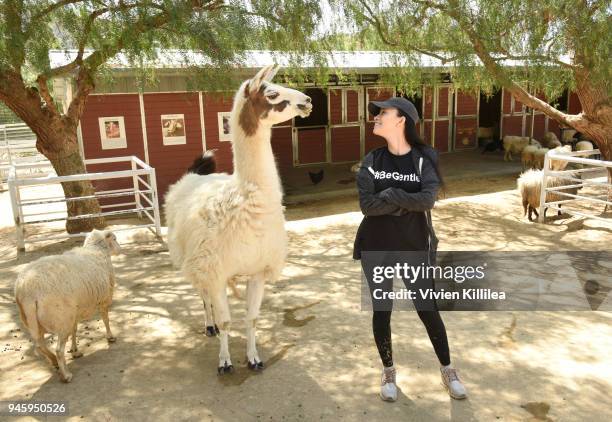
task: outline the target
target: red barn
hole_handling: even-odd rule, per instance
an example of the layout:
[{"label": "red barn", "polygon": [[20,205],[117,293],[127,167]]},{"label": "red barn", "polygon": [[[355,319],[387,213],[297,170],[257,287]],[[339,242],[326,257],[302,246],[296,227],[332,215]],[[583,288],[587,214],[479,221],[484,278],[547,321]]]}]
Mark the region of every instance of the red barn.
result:
[{"label": "red barn", "polygon": [[[159,82],[157,86],[145,89],[145,93],[138,92],[135,75],[121,57],[112,64],[117,69],[113,85],[100,81],[94,94],[90,95],[80,123],[79,138],[83,155],[86,159],[113,156],[136,155],[156,168],[160,198],[164,196],[168,186],[179,178],[197,155],[208,149],[216,149],[219,171],[232,172],[232,154],[228,131],[224,126],[231,110],[233,93],[193,91],[189,89],[185,76],[179,72],[181,65],[179,52],[170,51],[158,66]],[[297,118],[273,127],[272,145],[282,177],[298,167],[357,162],[371,149],[384,145],[384,140],[372,134],[373,118],[367,111],[367,102],[400,94],[394,87],[381,85],[379,81],[386,52],[336,52],[332,62],[337,70],[358,75],[355,82],[343,84],[332,74],[327,89],[308,84],[301,88],[313,99],[313,113],[307,119]],[[502,89],[489,98],[478,92],[464,92],[456,89],[447,77],[446,82],[431,86],[423,86],[419,95],[411,97],[422,117],[418,129],[423,139],[442,153],[478,148],[478,127],[488,127],[499,136],[510,135],[529,136],[533,126],[533,136],[538,139],[547,131],[559,132],[559,125],[540,112],[533,113]],[[249,75],[279,58],[266,51],[254,51],[248,53],[246,67],[237,71]],[[581,108],[574,93],[560,100],[560,108],[574,113]],[[50,51],[51,62],[57,65],[69,60],[74,52]],[[70,101],[71,83],[56,80],[56,92]],[[440,66],[428,58],[423,61],[423,72]]]}]

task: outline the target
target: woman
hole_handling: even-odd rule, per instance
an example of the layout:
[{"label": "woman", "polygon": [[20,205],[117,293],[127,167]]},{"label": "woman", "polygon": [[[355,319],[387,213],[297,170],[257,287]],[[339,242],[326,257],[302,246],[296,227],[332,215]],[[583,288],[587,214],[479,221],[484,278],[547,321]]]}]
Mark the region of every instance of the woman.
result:
[{"label": "woman", "polygon": [[[386,139],[387,146],[371,151],[364,159],[357,177],[361,209],[364,215],[355,239],[354,259],[360,259],[373,299],[373,329],[374,337],[383,365],[380,396],[383,400],[393,401],[397,400],[396,370],[393,364],[390,324],[392,301],[379,301],[380,293],[374,294],[374,290],[393,291],[392,279],[377,280],[373,275],[375,265],[392,265],[396,262],[390,251],[420,251],[424,265],[434,265],[437,242],[431,222],[430,211],[433,207],[442,180],[437,163],[437,153],[418,137],[415,126],[419,119],[415,106],[405,98],[393,97],[383,102],[371,102],[368,106],[369,112],[375,116],[373,133]],[[417,293],[413,302],[426,329],[441,366],[442,380],[451,397],[461,399],[468,395],[451,364],[448,343],[444,324],[434,299],[422,299]],[[404,279],[406,287],[418,293],[418,289],[433,289],[433,279],[420,278],[411,284]],[[361,251],[387,251],[381,259],[381,252],[373,252],[362,257]]]}]

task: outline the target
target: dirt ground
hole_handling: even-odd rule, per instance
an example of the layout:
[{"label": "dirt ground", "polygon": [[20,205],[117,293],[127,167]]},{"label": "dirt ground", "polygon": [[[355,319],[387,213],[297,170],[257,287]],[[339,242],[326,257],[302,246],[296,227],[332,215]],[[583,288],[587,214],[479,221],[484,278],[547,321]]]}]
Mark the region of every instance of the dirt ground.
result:
[{"label": "dirt ground", "polygon": [[[453,360],[469,390],[468,400],[452,401],[441,386],[437,362],[424,328],[414,312],[395,312],[392,323],[394,355],[401,392],[397,403],[382,402],[378,397],[380,366],[370,327],[371,315],[360,307],[360,266],[351,259],[354,234],[361,218],[356,198],[349,197],[287,207],[290,252],[282,279],[267,289],[259,322],[259,350],[268,368],[256,376],[245,368],[244,300],[231,297],[233,322],[230,346],[236,373],[221,378],[216,375],[218,341],[203,336],[203,311],[198,295],[171,266],[166,247],[145,231],[120,233],[125,255],[114,258],[118,282],[110,321],[118,340],[109,346],[101,319],[80,324],[79,344],[84,356],[79,359],[66,358],[75,378],[71,384],[62,384],[50,366],[34,354],[28,337],[20,327],[11,287],[21,267],[39,256],[60,252],[74,245],[74,241],[34,246],[25,254],[16,255],[5,192],[1,194],[0,244],[0,400],[69,401],[69,420],[145,420],[286,421],[306,420],[389,421],[609,421],[612,417],[612,312],[443,312]],[[528,251],[609,250],[612,243],[612,224],[582,218],[554,217],[546,224],[530,223],[523,217],[513,175],[480,179],[455,180],[449,184],[447,198],[437,203],[433,214],[441,250]]]}]

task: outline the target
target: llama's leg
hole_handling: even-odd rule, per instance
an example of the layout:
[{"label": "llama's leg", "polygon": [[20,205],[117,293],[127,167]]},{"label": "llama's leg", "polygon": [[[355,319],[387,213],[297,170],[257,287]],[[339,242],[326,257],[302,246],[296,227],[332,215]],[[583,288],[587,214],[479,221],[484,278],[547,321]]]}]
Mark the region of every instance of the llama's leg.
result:
[{"label": "llama's leg", "polygon": [[263,276],[258,276],[248,281],[247,288],[247,307],[246,324],[247,346],[247,354],[248,368],[256,371],[263,369],[263,363],[259,357],[256,345],[256,323],[260,310],[261,303],[263,298],[265,282]]},{"label": "llama's leg", "polygon": [[229,334],[231,319],[226,288],[224,287],[213,292],[210,292],[215,320],[219,326],[220,351],[219,356],[218,374],[220,375],[233,372],[233,366],[231,362],[229,348]]},{"label": "llama's leg", "polygon": [[108,307],[105,307],[100,309],[100,313],[104,322],[106,330],[106,336],[108,343],[112,343],[116,341],[116,337],[112,334],[110,327],[108,313]]},{"label": "llama's leg", "polygon": [[72,354],[73,358],[78,358],[83,356],[82,352],[78,351],[77,344],[76,336],[77,328],[77,321],[75,321],[74,324],[71,336],[71,349],[68,351]]},{"label": "llama's leg", "polygon": [[67,383],[72,380],[72,375],[67,369],[65,359],[65,348],[68,337],[68,334],[60,333],[62,334],[58,334],[58,340],[56,348],[56,354],[59,367],[60,377],[62,381]]},{"label": "llama's leg", "polygon": [[219,332],[218,328],[214,322],[214,318],[213,313],[211,300],[209,295],[206,289],[201,289],[200,292],[204,308],[205,314],[205,332],[206,336],[211,337],[216,336]]}]

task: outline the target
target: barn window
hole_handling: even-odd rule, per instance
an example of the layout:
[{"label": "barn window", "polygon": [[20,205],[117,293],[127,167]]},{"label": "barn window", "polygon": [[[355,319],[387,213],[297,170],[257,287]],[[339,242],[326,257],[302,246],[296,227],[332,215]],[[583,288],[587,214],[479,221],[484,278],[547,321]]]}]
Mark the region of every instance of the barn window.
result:
[{"label": "barn window", "polygon": [[295,118],[295,127],[328,126],[328,104],[326,92],[319,88],[308,88],[303,92],[312,99],[312,105],[313,107],[312,112],[308,117],[304,118],[297,116]]}]

